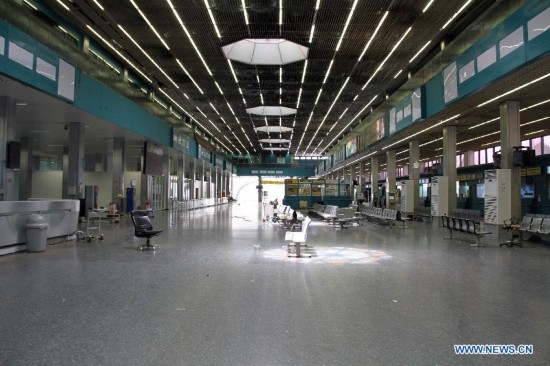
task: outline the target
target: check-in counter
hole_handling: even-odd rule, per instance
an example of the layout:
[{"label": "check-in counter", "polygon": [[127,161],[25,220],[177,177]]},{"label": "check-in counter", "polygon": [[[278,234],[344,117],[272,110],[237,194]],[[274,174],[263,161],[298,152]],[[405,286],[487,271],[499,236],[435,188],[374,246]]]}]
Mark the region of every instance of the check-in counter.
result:
[{"label": "check-in counter", "polygon": [[43,215],[48,225],[47,234],[47,238],[53,238],[67,236],[74,234],[77,230],[80,205],[79,200],[31,200],[29,201],[0,201],[0,255],[2,255],[26,249],[26,235],[25,226],[30,215],[37,213]]}]

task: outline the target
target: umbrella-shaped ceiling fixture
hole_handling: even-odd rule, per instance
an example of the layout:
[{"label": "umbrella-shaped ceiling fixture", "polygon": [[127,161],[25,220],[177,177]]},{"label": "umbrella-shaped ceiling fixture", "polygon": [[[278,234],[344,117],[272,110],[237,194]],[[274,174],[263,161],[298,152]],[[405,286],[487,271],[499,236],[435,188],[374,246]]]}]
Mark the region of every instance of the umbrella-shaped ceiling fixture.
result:
[{"label": "umbrella-shaped ceiling fixture", "polygon": [[287,139],[275,138],[267,138],[263,139],[260,139],[259,142],[262,143],[280,143],[278,144],[290,143],[291,141]]},{"label": "umbrella-shaped ceiling fixture", "polygon": [[292,128],[280,126],[263,126],[261,127],[256,127],[255,130],[259,132],[276,133],[283,133],[292,131]]},{"label": "umbrella-shaped ceiling fixture", "polygon": [[248,38],[232,43],[222,47],[225,57],[232,60],[254,65],[283,65],[307,59],[309,48],[281,38],[273,39],[259,39]]},{"label": "umbrella-shaped ceiling fixture", "polygon": [[252,114],[266,116],[283,116],[296,114],[297,110],[293,108],[284,107],[280,106],[257,106],[259,107],[248,108],[246,109],[247,113]]}]

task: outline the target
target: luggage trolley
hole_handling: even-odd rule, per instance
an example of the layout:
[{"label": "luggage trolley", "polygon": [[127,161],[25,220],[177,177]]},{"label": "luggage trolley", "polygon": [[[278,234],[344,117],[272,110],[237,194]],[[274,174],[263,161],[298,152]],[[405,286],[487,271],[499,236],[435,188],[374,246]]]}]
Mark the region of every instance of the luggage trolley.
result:
[{"label": "luggage trolley", "polygon": [[77,232],[77,240],[85,240],[89,243],[94,239],[104,240],[104,236],[101,232],[101,215],[97,212],[90,210],[87,221],[86,226],[86,231],[85,233],[81,231]]}]

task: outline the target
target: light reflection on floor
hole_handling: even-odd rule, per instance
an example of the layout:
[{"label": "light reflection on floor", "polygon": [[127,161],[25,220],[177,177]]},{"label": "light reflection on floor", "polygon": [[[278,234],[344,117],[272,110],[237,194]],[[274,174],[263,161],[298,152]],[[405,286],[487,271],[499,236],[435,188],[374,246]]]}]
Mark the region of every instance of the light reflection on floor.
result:
[{"label": "light reflection on floor", "polygon": [[283,249],[273,249],[264,251],[263,254],[264,258],[279,260],[298,260],[305,263],[317,263],[340,264],[369,264],[377,263],[382,260],[392,259],[392,257],[385,252],[380,250],[375,250],[363,248],[339,247],[310,247],[302,249],[302,253],[311,254],[311,258],[301,257],[303,258],[289,258],[286,251]]}]

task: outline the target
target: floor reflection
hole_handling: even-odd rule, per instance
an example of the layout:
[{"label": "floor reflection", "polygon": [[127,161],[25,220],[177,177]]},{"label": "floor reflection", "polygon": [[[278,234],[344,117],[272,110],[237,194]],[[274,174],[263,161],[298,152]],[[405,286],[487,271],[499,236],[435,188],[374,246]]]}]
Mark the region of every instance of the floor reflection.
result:
[{"label": "floor reflection", "polygon": [[[393,258],[385,252],[380,250],[375,250],[364,248],[338,247],[308,247],[307,250],[308,254],[312,254],[312,258],[298,258],[305,263],[347,264],[368,264],[376,263]],[[295,258],[288,258],[287,253],[285,249],[271,249],[263,252],[263,257],[266,258],[278,260],[295,260]]]}]

